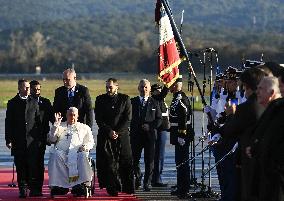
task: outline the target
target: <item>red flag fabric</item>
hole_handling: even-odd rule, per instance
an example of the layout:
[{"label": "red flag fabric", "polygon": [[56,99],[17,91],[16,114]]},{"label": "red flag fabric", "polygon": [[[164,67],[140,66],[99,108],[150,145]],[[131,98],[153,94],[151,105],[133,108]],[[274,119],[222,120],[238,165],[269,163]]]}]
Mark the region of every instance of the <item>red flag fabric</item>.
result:
[{"label": "red flag fabric", "polygon": [[158,74],[160,81],[164,83],[167,87],[170,87],[176,80],[179,76],[179,71],[178,66],[181,62],[178,49],[177,48],[176,43],[169,18],[163,6],[160,1],[161,0],[157,0],[155,14],[155,19],[159,26],[159,39],[158,62]]}]

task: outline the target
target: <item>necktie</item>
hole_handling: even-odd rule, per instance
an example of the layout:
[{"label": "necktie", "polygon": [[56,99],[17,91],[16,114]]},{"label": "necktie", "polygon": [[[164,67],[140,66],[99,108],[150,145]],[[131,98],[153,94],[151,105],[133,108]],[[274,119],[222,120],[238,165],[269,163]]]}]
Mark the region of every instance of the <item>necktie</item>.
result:
[{"label": "necktie", "polygon": [[145,100],[144,96],[141,100],[141,106],[144,107],[145,105]]},{"label": "necktie", "polygon": [[71,107],[73,103],[74,94],[74,91],[71,89],[69,89],[68,92],[68,102]]}]

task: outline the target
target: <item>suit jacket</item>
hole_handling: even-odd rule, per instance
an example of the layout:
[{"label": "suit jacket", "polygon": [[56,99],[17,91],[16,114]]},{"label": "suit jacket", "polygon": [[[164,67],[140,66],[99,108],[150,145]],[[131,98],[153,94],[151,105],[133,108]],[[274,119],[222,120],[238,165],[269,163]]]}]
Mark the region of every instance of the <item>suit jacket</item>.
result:
[{"label": "suit jacket", "polygon": [[138,96],[131,99],[132,109],[132,118],[130,128],[131,128],[130,131],[131,135],[136,133],[137,131],[141,130],[141,125],[145,123],[148,124],[149,124],[151,130],[157,130],[161,123],[162,115],[159,103],[154,99],[151,97],[148,98],[146,107],[146,113],[145,118],[141,120],[141,118],[140,105],[141,105],[139,96]]},{"label": "suit jacket", "polygon": [[270,200],[277,201],[283,200],[284,188],[283,190],[284,166],[284,123],[283,119],[284,115],[284,98],[281,98],[271,101],[268,106],[263,113],[255,126],[253,135],[252,139],[254,143],[252,147],[253,155],[256,159],[256,163],[254,175],[255,182],[253,183],[258,185],[258,200]]},{"label": "suit jacket", "polygon": [[[78,122],[79,120],[79,122],[87,124],[90,128],[92,128],[93,122],[93,116],[92,103],[88,88],[84,86],[77,84],[76,83],[73,101],[73,106],[77,108],[79,112]],[[55,113],[60,112],[63,118],[63,121],[66,121],[66,113],[68,109],[69,105],[68,104],[68,92],[66,87],[62,86],[55,90],[55,94],[53,106],[54,110]]]},{"label": "suit jacket", "polygon": [[[241,156],[242,160],[246,155],[244,150],[246,146],[250,143],[250,140],[252,136],[251,130],[255,125],[257,121],[258,117],[258,106],[256,98],[256,94],[253,94],[249,97],[248,97],[247,101],[237,106],[235,114],[228,117],[223,127],[221,127],[220,133],[224,139],[224,143],[222,146],[225,144],[231,145],[228,148],[228,150],[232,148],[232,144],[234,144],[238,139],[239,143],[239,147],[241,151]],[[230,143],[225,143],[227,142],[232,142]]]},{"label": "suit jacket", "polygon": [[55,119],[54,115],[53,108],[49,99],[45,98],[40,96],[37,101],[38,101],[39,109],[41,124],[41,130],[42,134],[46,140],[47,138],[47,134],[49,133],[50,129],[49,122],[54,123]]},{"label": "suit jacket", "polygon": [[5,136],[6,144],[12,143],[12,147],[11,154],[14,155],[25,153],[25,151],[33,141],[39,142],[38,143],[39,148],[46,140],[42,134],[40,130],[40,119],[39,108],[38,104],[36,100],[30,97],[26,100],[21,99],[18,94],[15,97],[8,101],[6,113],[5,124]]}]

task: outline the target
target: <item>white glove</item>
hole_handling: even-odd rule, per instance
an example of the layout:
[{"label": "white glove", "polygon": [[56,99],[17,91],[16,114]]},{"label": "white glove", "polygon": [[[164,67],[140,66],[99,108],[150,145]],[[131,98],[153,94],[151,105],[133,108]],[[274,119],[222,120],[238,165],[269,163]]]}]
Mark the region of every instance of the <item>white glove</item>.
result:
[{"label": "white glove", "polygon": [[182,138],[178,137],[178,142],[182,147],[185,143],[185,140]]},{"label": "white glove", "polygon": [[232,149],[232,152],[235,152],[238,147],[238,142],[236,142]]},{"label": "white glove", "polygon": [[207,113],[211,112],[212,108],[209,106],[205,106],[204,108],[204,112]]},{"label": "white glove", "polygon": [[221,136],[218,132],[217,134],[213,135],[210,140],[211,141],[217,141],[215,142],[219,141],[220,137],[221,139]]}]

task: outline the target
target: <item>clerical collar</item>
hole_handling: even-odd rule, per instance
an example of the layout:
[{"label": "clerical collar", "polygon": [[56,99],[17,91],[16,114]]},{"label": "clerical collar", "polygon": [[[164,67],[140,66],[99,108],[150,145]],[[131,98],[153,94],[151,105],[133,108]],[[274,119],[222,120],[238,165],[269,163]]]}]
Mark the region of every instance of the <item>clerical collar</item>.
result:
[{"label": "clerical collar", "polygon": [[27,96],[22,96],[19,94],[18,94],[21,99],[25,100],[29,97]]},{"label": "clerical collar", "polygon": [[77,123],[72,124],[68,124],[66,121],[67,128],[73,128],[76,124]]},{"label": "clerical collar", "polygon": [[144,101],[147,101],[149,97],[150,96],[144,96],[146,97],[139,96],[140,102],[144,99]]}]

